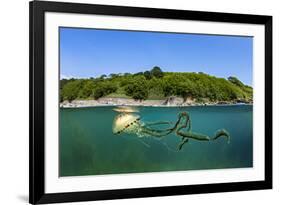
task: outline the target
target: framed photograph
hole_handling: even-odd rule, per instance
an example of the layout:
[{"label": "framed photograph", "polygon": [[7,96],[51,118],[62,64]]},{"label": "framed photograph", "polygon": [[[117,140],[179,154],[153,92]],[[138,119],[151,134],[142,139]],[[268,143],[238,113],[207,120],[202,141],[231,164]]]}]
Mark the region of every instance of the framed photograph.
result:
[{"label": "framed photograph", "polygon": [[30,203],[35,204],[113,199],[252,190],[272,188],[272,16],[145,8],[85,4],[32,1],[30,5]]}]

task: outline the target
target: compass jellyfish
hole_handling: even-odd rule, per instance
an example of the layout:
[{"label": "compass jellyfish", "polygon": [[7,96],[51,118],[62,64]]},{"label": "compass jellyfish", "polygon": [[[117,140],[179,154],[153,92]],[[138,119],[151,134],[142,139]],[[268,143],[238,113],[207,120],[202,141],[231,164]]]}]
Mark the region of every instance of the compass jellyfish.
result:
[{"label": "compass jellyfish", "polygon": [[119,134],[126,133],[131,134],[135,134],[139,137],[143,137],[147,136],[148,137],[150,136],[160,138],[165,136],[173,132],[173,128],[165,129],[155,129],[154,126],[159,125],[168,125],[172,123],[164,121],[153,122],[151,123],[147,122],[143,122],[140,115],[136,114],[139,111],[129,107],[119,107],[112,110],[116,111],[120,113],[114,118],[113,125],[112,129],[114,134],[118,135]]},{"label": "compass jellyfish", "polygon": [[[225,137],[228,144],[230,141],[230,134],[224,129],[218,129],[214,136],[210,136],[205,134],[193,132],[192,129],[190,115],[186,112],[179,112],[177,122],[173,123],[165,121],[159,121],[148,123],[150,122],[143,122],[140,115],[138,114],[138,110],[128,107],[118,107],[113,110],[119,113],[115,118],[113,122],[113,133],[117,135],[124,133],[131,134],[135,134],[139,137],[152,137],[160,139],[174,132],[175,135],[181,138],[181,142],[178,146],[178,150],[181,150],[184,144],[185,144],[191,139],[199,141],[212,141],[216,140],[221,137]],[[155,128],[156,126],[160,126],[162,125],[170,126],[167,128]]]}]

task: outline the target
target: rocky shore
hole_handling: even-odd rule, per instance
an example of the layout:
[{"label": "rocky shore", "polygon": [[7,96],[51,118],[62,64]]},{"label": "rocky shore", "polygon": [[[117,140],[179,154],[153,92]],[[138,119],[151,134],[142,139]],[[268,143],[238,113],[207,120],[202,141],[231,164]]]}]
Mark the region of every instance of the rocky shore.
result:
[{"label": "rocky shore", "polygon": [[232,101],[228,102],[230,101],[204,102],[197,102],[191,99],[187,99],[185,102],[183,98],[175,97],[170,97],[166,99],[160,100],[143,100],[141,101],[132,99],[120,98],[113,98],[106,97],[96,100],[75,100],[71,102],[65,101],[60,103],[60,107],[66,108],[81,107],[85,107],[106,106],[153,106],[157,107],[166,106],[195,106],[216,105],[222,105],[243,104],[251,104],[251,102],[241,101],[243,100]]}]

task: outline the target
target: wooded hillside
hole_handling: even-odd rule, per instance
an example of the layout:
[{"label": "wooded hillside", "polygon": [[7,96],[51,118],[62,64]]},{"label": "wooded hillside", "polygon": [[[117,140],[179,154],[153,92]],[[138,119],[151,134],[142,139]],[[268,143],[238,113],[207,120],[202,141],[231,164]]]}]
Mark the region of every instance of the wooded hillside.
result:
[{"label": "wooded hillside", "polygon": [[156,66],[152,70],[133,74],[128,73],[104,75],[96,78],[82,79],[64,79],[60,80],[60,101],[71,101],[77,99],[96,99],[107,96],[109,97],[128,98],[132,98],[137,100],[154,99],[163,99],[172,96],[177,96],[185,99],[190,98],[200,102],[232,101],[252,102],[253,92],[252,87],[243,84],[238,78],[231,76],[227,79],[215,77],[201,72],[197,73],[191,72],[182,73],[178,72],[163,72],[160,68]]}]

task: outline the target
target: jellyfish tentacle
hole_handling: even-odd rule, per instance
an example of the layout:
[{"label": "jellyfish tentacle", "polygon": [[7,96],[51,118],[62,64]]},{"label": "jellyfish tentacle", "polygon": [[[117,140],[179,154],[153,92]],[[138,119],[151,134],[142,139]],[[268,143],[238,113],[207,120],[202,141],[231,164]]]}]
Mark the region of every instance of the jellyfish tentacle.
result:
[{"label": "jellyfish tentacle", "polygon": [[181,136],[185,138],[189,138],[194,139],[200,141],[209,141],[212,139],[209,136],[204,134],[191,132],[185,132],[177,131],[177,135]]},{"label": "jellyfish tentacle", "polygon": [[190,140],[187,138],[182,138],[182,142],[178,145],[178,150],[181,150],[184,144],[188,142]]},{"label": "jellyfish tentacle", "polygon": [[188,126],[187,131],[190,132],[191,132],[191,127],[192,129],[191,123],[191,119],[189,118],[188,122]]},{"label": "jellyfish tentacle", "polygon": [[171,133],[172,131],[170,129],[164,130],[151,129],[151,128],[144,126],[141,127],[141,132],[145,134],[147,134],[151,136],[158,137],[163,137]]},{"label": "jellyfish tentacle", "polygon": [[[210,136],[204,134],[192,132],[191,129],[192,129],[191,122],[190,118],[187,112],[183,112],[179,114],[179,120],[181,120],[181,118],[184,118],[182,125],[177,127],[176,132],[177,135],[182,137],[182,141],[178,146],[179,151],[187,141],[188,143],[188,139],[193,139],[201,141],[212,141],[216,140],[221,137],[226,137],[227,141],[227,143],[230,143],[230,135],[225,129],[221,129],[216,132],[215,136],[211,138]],[[185,132],[181,131],[185,128],[187,128],[187,132]]]},{"label": "jellyfish tentacle", "polygon": [[160,138],[170,134],[171,133],[177,129],[179,122],[180,124],[181,117],[179,117],[179,118],[173,127],[161,130],[154,129],[147,127],[149,126],[143,125],[142,128],[142,132],[145,132],[143,133],[148,134],[152,136]]},{"label": "jellyfish tentacle", "polygon": [[145,142],[142,140],[138,138],[139,141],[148,148],[150,148],[150,145]]},{"label": "jellyfish tentacle", "polygon": [[145,125],[147,126],[151,126],[165,124],[173,124],[171,122],[165,121],[158,121],[156,122],[146,122]]},{"label": "jellyfish tentacle", "polygon": [[217,131],[215,135],[212,139],[213,140],[215,140],[221,137],[225,137],[227,140],[228,145],[230,142],[230,135],[225,129],[221,129]]},{"label": "jellyfish tentacle", "polygon": [[168,122],[161,121],[153,123],[148,123],[148,126],[147,124],[141,125],[141,132],[145,134],[159,138],[161,138],[171,133],[177,129],[179,124],[180,124],[182,116],[186,115],[186,113],[184,112],[182,113],[180,113],[177,121],[174,125],[173,127],[165,129],[159,130],[150,128],[149,125],[164,124],[170,124],[172,123]]},{"label": "jellyfish tentacle", "polygon": [[[144,127],[148,128],[149,129],[155,129],[152,127],[159,125],[169,125],[174,124],[172,122],[164,121],[159,121],[157,122],[151,122],[145,123]],[[172,128],[165,128],[167,129],[162,129],[162,131],[167,131],[171,129]]]},{"label": "jellyfish tentacle", "polygon": [[[210,141],[210,137],[206,135],[198,133],[191,132],[192,127],[191,126],[191,121],[188,113],[186,112],[182,112],[179,116],[179,120],[181,120],[181,118],[184,118],[184,121],[182,125],[177,128],[176,133],[177,135],[182,137],[182,142],[178,145],[178,149],[181,150],[184,144],[188,142],[188,139],[193,139],[201,141]],[[180,131],[185,128],[187,128],[187,132]]]}]

